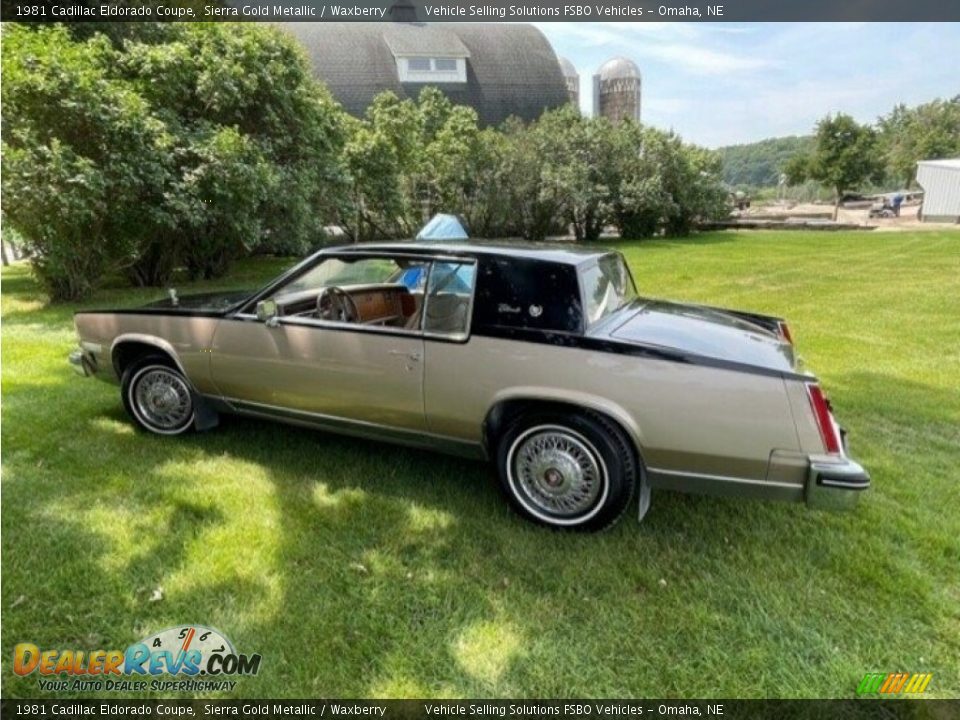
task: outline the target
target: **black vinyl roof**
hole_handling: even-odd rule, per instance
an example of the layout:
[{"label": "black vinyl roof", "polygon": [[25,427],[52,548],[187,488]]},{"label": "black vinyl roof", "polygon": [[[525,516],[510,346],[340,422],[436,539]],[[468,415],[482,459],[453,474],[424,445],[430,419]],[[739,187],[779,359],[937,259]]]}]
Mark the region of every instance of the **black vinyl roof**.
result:
[{"label": "black vinyl roof", "polygon": [[[427,84],[435,85],[455,103],[474,107],[482,125],[498,125],[513,114],[526,121],[536,120],[544,110],[563,106],[569,98],[557,56],[543,34],[532,25],[479,23],[372,23],[323,22],[319,23],[280,23],[281,27],[301,42],[316,74],[350,114],[361,116],[377,94],[389,89],[400,97],[416,97]],[[466,57],[467,83],[400,83],[395,54],[409,56]]]}]

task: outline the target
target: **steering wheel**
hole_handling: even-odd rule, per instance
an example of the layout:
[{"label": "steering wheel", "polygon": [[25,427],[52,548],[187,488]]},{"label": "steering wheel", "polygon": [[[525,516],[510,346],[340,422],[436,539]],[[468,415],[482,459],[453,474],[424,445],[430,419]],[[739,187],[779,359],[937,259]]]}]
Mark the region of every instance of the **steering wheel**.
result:
[{"label": "steering wheel", "polygon": [[336,286],[323,287],[317,297],[317,315],[319,319],[338,322],[355,323],[359,321],[360,313],[353,298],[341,288]]}]

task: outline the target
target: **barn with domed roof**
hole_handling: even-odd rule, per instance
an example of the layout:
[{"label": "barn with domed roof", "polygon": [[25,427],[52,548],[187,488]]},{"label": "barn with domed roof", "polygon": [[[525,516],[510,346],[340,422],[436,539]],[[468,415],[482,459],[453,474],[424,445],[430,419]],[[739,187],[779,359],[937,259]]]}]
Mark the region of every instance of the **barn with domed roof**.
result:
[{"label": "barn with domed roof", "polygon": [[535,26],[522,24],[384,22],[323,22],[319,23],[285,23],[280,25],[301,42],[316,74],[349,113],[361,117],[377,94],[389,89],[401,98],[415,98],[425,86],[435,86],[455,103],[474,107],[482,125],[498,125],[512,115],[527,121],[535,120],[546,110],[559,107],[571,101],[568,86],[558,58],[549,42]]}]

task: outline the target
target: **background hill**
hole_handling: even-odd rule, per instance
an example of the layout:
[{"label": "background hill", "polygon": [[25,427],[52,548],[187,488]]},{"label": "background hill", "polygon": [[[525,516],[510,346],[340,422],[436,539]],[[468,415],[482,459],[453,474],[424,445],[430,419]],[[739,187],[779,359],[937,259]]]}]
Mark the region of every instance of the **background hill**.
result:
[{"label": "background hill", "polygon": [[729,146],[718,149],[723,162],[723,179],[729,186],[740,187],[746,186],[754,188],[777,186],[779,175],[787,161],[796,154],[810,151],[813,146],[813,136],[788,136],[768,139],[753,143]]}]

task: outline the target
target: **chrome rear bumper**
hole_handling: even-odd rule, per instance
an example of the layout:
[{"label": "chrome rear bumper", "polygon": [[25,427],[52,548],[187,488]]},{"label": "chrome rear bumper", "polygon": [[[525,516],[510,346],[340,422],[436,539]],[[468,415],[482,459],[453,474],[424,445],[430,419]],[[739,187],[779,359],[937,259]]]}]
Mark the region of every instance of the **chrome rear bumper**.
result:
[{"label": "chrome rear bumper", "polygon": [[869,474],[862,466],[846,457],[842,457],[835,461],[811,461],[808,474],[805,493],[806,503],[812,507],[827,509],[848,509],[856,505],[861,492],[869,488],[871,483]]}]

